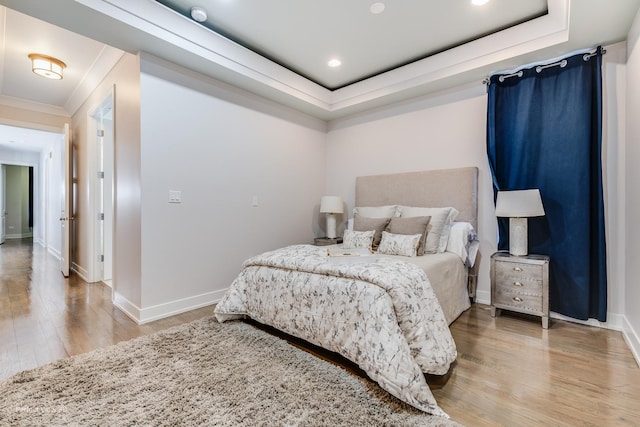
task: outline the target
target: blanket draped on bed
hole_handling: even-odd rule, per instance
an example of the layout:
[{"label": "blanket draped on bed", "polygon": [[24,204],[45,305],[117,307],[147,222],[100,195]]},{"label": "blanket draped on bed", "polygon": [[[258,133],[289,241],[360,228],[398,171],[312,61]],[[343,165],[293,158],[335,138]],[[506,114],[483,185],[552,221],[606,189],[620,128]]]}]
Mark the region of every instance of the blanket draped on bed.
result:
[{"label": "blanket draped on bed", "polygon": [[439,303],[424,271],[410,263],[388,259],[379,259],[374,262],[340,263],[328,262],[326,248],[307,245],[295,245],[262,254],[245,261],[243,269],[214,311],[219,322],[246,316],[338,353],[357,364],[384,389],[400,399],[428,413],[447,416],[438,406],[422,373],[444,375],[457,355],[455,345]]}]

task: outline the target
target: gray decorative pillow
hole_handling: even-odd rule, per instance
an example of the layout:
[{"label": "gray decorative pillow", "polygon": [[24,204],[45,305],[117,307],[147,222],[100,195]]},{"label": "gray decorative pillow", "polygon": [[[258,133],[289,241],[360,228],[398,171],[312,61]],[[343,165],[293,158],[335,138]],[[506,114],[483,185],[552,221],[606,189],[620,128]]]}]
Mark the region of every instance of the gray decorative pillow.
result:
[{"label": "gray decorative pillow", "polygon": [[422,237],[419,242],[417,250],[417,255],[420,256],[424,255],[430,220],[431,216],[419,216],[407,218],[403,217],[397,218],[391,218],[386,230],[388,233],[408,235],[420,234]]},{"label": "gray decorative pillow", "polygon": [[356,231],[347,229],[344,233],[343,238],[343,242],[342,246],[344,249],[371,248],[375,232],[375,230],[365,231]]},{"label": "gray decorative pillow", "polygon": [[375,231],[372,248],[376,249],[379,245],[381,239],[382,233],[386,228],[392,218],[371,218],[363,216],[356,214],[354,218],[353,231],[366,231],[373,230]]},{"label": "gray decorative pillow", "polygon": [[445,252],[451,224],[458,215],[458,211],[454,207],[432,208],[415,207],[403,206],[399,206],[400,217],[431,216],[430,227],[429,233],[426,241],[424,253],[432,253]]},{"label": "gray decorative pillow", "polygon": [[382,234],[381,242],[377,252],[381,254],[394,255],[398,255],[412,257],[416,256],[418,244],[422,238],[422,234],[409,235],[399,234],[395,234],[384,231]]}]

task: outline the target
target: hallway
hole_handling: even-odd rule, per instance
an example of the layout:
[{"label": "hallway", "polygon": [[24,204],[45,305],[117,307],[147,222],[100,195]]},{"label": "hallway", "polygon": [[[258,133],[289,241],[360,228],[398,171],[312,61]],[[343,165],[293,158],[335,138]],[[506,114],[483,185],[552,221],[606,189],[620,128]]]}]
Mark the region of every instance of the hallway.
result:
[{"label": "hallway", "polygon": [[33,244],[31,239],[14,239],[0,245],[0,380],[22,370],[33,368],[68,356],[86,352],[213,314],[213,307],[207,307],[139,326],[111,304],[111,288],[99,283],[88,284],[74,274],[65,279],[59,269],[59,261],[38,244]]}]

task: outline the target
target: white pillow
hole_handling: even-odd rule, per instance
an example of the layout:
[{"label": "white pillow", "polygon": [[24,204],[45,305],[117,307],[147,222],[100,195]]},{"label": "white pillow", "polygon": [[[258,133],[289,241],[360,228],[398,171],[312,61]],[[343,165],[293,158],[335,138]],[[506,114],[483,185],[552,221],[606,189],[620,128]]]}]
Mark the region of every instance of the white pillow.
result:
[{"label": "white pillow", "polygon": [[466,222],[454,222],[451,226],[446,251],[458,255],[467,267],[473,267],[479,246],[479,242],[476,231],[470,223]]},{"label": "white pillow", "polygon": [[397,210],[397,205],[385,205],[387,206],[367,207],[354,207],[354,216],[357,214],[364,217],[375,218],[388,218],[395,217],[399,216]]},{"label": "white pillow", "polygon": [[368,248],[370,249],[372,247],[375,231],[376,230],[366,231],[355,231],[347,229],[344,233],[342,247],[345,249]]},{"label": "white pillow", "polygon": [[459,212],[453,207],[434,208],[430,208],[403,206],[398,206],[398,211],[401,217],[431,216],[429,225],[429,229],[424,250],[425,253],[441,253],[446,251],[446,248],[451,224],[457,216]]},{"label": "white pillow", "polygon": [[391,255],[398,255],[412,257],[416,257],[417,249],[420,239],[422,238],[422,234],[408,235],[395,234],[384,231],[383,230],[381,242],[376,253]]}]

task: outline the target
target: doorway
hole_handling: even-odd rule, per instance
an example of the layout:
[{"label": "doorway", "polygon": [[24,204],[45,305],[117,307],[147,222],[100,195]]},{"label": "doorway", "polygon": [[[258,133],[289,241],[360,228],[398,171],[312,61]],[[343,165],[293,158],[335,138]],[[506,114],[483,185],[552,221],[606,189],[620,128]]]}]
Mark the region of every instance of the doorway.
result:
[{"label": "doorway", "polygon": [[34,167],[8,164],[2,164],[2,199],[1,203],[3,216],[2,223],[2,238],[0,241],[2,244],[7,239],[33,238],[34,216]]},{"label": "doorway", "polygon": [[[32,237],[34,243],[40,244],[59,259],[61,252],[59,222],[60,190],[62,183],[61,159],[62,155],[62,135],[59,131],[34,129],[17,124],[0,124],[0,162],[2,166],[0,187],[0,230],[10,239]],[[9,193],[9,204],[18,199],[16,194],[23,194],[17,206],[2,206],[6,201],[7,193]],[[24,191],[16,193],[14,181],[24,183]]]}]

